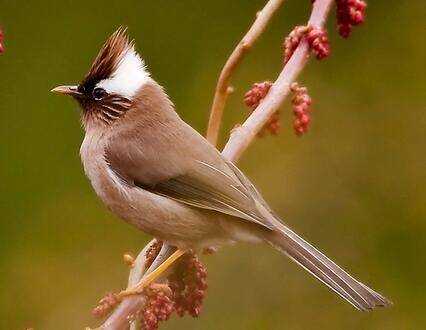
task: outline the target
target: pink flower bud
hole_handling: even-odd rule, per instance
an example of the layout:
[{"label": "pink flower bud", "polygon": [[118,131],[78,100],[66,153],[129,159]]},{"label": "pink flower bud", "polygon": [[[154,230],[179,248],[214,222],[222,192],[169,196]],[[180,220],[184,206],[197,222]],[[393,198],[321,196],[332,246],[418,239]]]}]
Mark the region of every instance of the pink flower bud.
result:
[{"label": "pink flower bud", "polygon": [[307,114],[303,114],[300,118],[300,124],[306,126],[309,124],[310,120],[309,116]]},{"label": "pink flower bud", "polygon": [[303,36],[308,32],[308,28],[305,26],[296,26],[290,33],[283,43],[284,53],[284,64],[288,62],[291,57],[299,44]]},{"label": "pink flower bud", "polygon": [[1,28],[0,29],[0,54],[4,52],[4,48],[2,43],[4,35],[3,36],[3,32]]},{"label": "pink flower bud", "polygon": [[[252,88],[245,94],[244,100],[246,105],[253,111],[257,108],[262,99],[265,98],[271,87],[272,83],[266,80],[265,82],[253,84]],[[280,115],[279,110],[273,114],[265,125],[258,134],[258,137],[263,137],[268,130],[273,136],[277,134],[280,128]]]},{"label": "pink flower bud", "polygon": [[272,84],[270,81],[265,81],[261,83],[256,83],[252,85],[251,89],[245,94],[244,99],[245,104],[253,110],[255,110],[259,104],[262,99],[267,95]]},{"label": "pink flower bud", "polygon": [[145,292],[147,295],[147,301],[144,307],[140,313],[141,317],[141,330],[154,330],[158,329],[159,323],[162,321],[167,321],[175,310],[175,303],[172,298],[172,294],[169,289],[165,290],[165,286],[152,285],[145,290]]},{"label": "pink flower bud", "polygon": [[322,28],[311,28],[305,37],[308,42],[317,59],[322,59],[328,56],[329,52],[329,48],[328,41],[325,30]]},{"label": "pink flower bud", "polygon": [[338,27],[339,34],[344,38],[348,38],[352,30],[352,25],[348,24],[339,24]]}]

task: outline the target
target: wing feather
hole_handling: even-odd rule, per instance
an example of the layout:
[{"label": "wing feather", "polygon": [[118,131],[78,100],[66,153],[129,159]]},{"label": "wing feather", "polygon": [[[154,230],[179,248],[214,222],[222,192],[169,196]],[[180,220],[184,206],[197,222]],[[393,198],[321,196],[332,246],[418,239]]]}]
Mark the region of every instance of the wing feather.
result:
[{"label": "wing feather", "polygon": [[135,181],[135,185],[162,196],[167,197],[191,206],[196,207],[213,210],[251,221],[271,229],[273,228],[271,224],[267,223],[262,215],[257,209],[253,200],[249,193],[243,185],[234,178],[211,165],[201,161],[197,161],[197,166],[189,173],[168,179],[151,186],[148,186]]}]

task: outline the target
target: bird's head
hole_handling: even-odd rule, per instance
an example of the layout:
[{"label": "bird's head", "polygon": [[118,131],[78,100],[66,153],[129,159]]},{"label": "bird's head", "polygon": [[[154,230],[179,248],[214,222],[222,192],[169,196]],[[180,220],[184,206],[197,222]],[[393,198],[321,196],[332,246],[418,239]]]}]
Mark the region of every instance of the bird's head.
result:
[{"label": "bird's head", "polygon": [[79,85],[71,86],[59,86],[53,89],[52,92],[72,96],[78,101],[82,109],[82,120],[85,127],[92,124],[97,125],[110,125],[126,113],[131,108],[134,98],[142,88],[150,79],[149,74],[146,69],[144,62],[135,50],[134,42],[129,40],[125,28],[120,28],[112,34],[104,44],[92,65],[88,73]]}]

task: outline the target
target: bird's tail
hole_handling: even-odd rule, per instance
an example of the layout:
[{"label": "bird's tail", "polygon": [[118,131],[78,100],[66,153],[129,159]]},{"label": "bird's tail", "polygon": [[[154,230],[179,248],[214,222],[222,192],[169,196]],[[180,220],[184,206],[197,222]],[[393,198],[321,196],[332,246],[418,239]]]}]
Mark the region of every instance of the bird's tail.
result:
[{"label": "bird's tail", "polygon": [[393,303],[386,298],[355,279],[322,253],[283,224],[281,223],[278,230],[269,232],[265,236],[265,240],[270,244],[293,260],[311,274],[359,310],[367,311],[379,307],[385,307],[389,306]]}]

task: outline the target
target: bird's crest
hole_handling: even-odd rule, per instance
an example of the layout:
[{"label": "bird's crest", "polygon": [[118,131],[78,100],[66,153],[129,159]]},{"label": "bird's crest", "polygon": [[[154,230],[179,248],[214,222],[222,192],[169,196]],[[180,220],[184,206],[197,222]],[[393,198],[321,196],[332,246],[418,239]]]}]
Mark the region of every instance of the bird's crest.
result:
[{"label": "bird's crest", "polygon": [[96,87],[101,87],[109,92],[119,94],[131,98],[136,92],[149,77],[149,73],[147,72],[143,61],[135,50],[134,41],[129,39],[126,28],[120,27],[112,34],[104,44],[83,81],[81,85],[89,89]]}]

